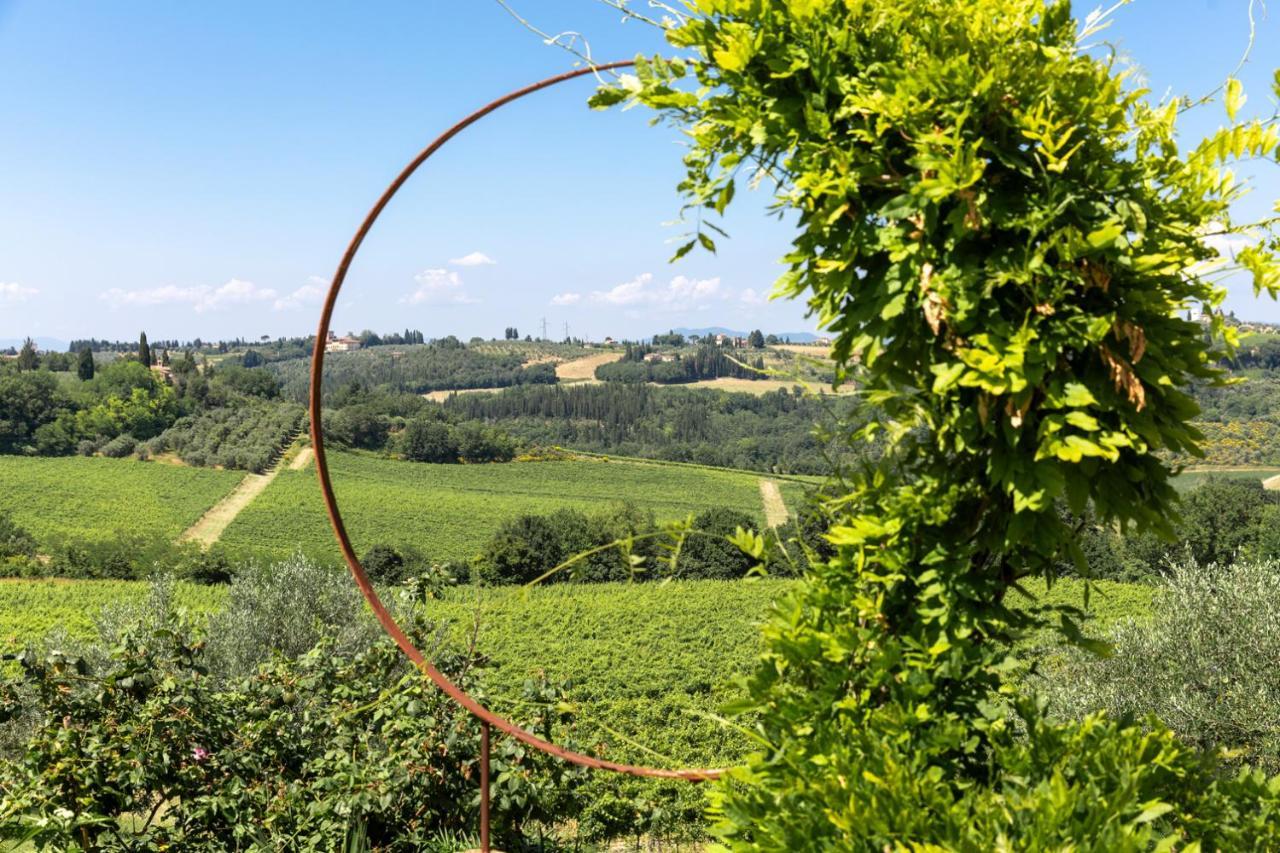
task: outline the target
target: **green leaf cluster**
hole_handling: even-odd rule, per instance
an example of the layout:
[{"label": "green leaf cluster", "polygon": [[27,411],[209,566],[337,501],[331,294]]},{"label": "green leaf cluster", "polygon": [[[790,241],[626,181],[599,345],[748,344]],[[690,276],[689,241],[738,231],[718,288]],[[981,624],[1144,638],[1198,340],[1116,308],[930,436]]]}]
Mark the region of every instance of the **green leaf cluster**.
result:
[{"label": "green leaf cluster", "polygon": [[[1156,101],[1111,54],[1085,50],[1069,2],[1031,0],[694,0],[689,17],[667,31],[681,61],[644,60],[629,85],[596,100],[645,104],[683,129],[690,139],[681,191],[700,213],[722,212],[737,181],[774,186],[777,210],[792,212],[798,227],[777,292],[802,299],[833,338],[838,381],[855,380],[883,418],[851,431],[852,442],[882,440],[883,453],[833,486],[826,508],[834,557],[817,565],[766,628],[767,649],[749,687],[762,747],[747,769],[717,790],[718,834],[740,849],[1133,849],[1274,844],[1279,783],[1248,775],[1229,781],[1162,727],[1096,717],[1077,724],[1047,724],[1036,702],[1018,695],[1012,641],[1051,618],[1074,643],[1091,646],[1069,613],[1013,613],[1003,598],[1021,579],[1085,560],[1061,506],[1119,529],[1170,536],[1177,509],[1168,458],[1200,455],[1191,384],[1221,384],[1217,361],[1234,347],[1234,335],[1216,316],[1208,337],[1185,317],[1193,307],[1215,311],[1226,295],[1214,278],[1233,264],[1251,274],[1256,290],[1274,296],[1280,281],[1274,223],[1238,224],[1231,208],[1245,190],[1228,167],[1234,159],[1277,157],[1277,119],[1243,121],[1240,83],[1224,86],[1229,125],[1185,153],[1176,131],[1183,100]],[[1232,260],[1219,257],[1210,236],[1243,235],[1250,244]]]}]

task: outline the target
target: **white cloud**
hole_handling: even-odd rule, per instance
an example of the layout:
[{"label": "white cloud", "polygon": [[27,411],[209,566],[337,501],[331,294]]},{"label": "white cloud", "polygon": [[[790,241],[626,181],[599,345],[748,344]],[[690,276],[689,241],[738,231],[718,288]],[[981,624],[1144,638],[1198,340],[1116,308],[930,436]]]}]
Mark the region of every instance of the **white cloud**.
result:
[{"label": "white cloud", "polygon": [[763,305],[767,300],[765,295],[757,293],[757,291],[751,288],[747,288],[742,291],[739,296],[739,300],[743,303],[749,305]]},{"label": "white cloud", "polygon": [[459,258],[450,259],[449,263],[452,265],[466,267],[488,265],[495,265],[497,262],[482,252],[476,251]]},{"label": "white cloud", "polygon": [[461,279],[457,273],[442,269],[427,269],[413,277],[418,283],[418,288],[410,295],[401,299],[401,303],[416,304],[434,304],[438,305],[457,304],[472,304],[480,301],[466,294]]},{"label": "white cloud", "polygon": [[666,286],[655,285],[652,274],[644,273],[632,280],[616,286],[608,291],[593,291],[590,298],[593,302],[619,306],[647,306],[668,310],[685,310],[702,307],[714,299],[724,298],[719,278],[693,279],[680,275],[670,280]]},{"label": "white cloud", "polygon": [[552,296],[551,305],[558,306],[567,306],[576,304],[580,302],[583,294],[575,292],[566,292]]},{"label": "white cloud", "polygon": [[188,304],[198,313],[220,310],[227,307],[252,304],[276,300],[277,292],[270,288],[262,288],[251,282],[238,279],[232,279],[216,288],[205,285],[182,287],[171,285],[148,289],[128,290],[112,288],[99,296],[114,307],[133,306],[177,305]]},{"label": "white cloud", "polygon": [[1241,250],[1253,245],[1253,241],[1244,236],[1238,234],[1224,235],[1220,234],[1202,238],[1202,242],[1208,247],[1217,251],[1221,259],[1232,261]]},{"label": "white cloud", "polygon": [[15,282],[0,282],[0,304],[14,304],[23,302],[39,293],[38,289],[21,285]]},{"label": "white cloud", "polygon": [[329,282],[318,276],[310,276],[307,283],[286,296],[276,299],[274,303],[275,310],[291,310],[298,309],[310,304],[318,303],[323,297],[327,290]]}]

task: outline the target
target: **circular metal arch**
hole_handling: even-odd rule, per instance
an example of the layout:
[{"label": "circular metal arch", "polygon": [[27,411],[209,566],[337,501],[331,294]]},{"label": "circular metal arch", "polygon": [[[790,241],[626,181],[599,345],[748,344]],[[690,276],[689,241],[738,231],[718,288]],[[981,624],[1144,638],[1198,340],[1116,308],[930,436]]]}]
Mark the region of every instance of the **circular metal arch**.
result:
[{"label": "circular metal arch", "polygon": [[433,666],[402,630],[379,597],[355,552],[345,527],[334,492],[326,458],[321,418],[322,404],[321,382],[326,341],[338,295],[361,244],[389,202],[421,165],[446,143],[470,125],[502,106],[539,90],[595,72],[633,66],[635,61],[619,61],[578,69],[548,78],[508,94],[475,111],[440,135],[410,161],[382,194],[365,218],[346,249],[325,298],[316,336],[310,378],[309,413],[311,436],[319,482],[328,514],[341,551],[360,591],[385,631],[424,674],[452,699],[481,721],[543,752],[580,766],[644,777],[679,779],[697,782],[715,779],[723,774],[723,769],[669,769],[612,762],[570,750],[542,739],[482,705]]}]

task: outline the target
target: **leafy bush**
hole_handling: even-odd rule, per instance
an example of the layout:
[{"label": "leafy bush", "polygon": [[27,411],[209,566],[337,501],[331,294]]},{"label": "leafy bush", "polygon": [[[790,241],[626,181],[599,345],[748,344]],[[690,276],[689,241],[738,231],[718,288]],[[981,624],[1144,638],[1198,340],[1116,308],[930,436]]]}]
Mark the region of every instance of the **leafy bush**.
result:
[{"label": "leafy bush", "polygon": [[13,520],[11,514],[4,510],[0,509],[0,558],[21,557],[34,557],[36,553],[36,543],[34,538]]},{"label": "leafy bush", "polygon": [[419,417],[409,422],[399,437],[399,449],[405,459],[418,462],[439,463],[453,463],[458,461],[459,455],[458,444],[453,431],[448,424],[441,421]]},{"label": "leafy bush", "polygon": [[[346,656],[323,642],[296,660],[275,659],[247,677],[226,682],[207,677],[202,645],[172,613],[157,630],[127,632],[98,666],[62,653],[20,655],[21,679],[0,685],[0,706],[9,717],[31,704],[36,723],[20,757],[0,766],[0,837],[26,839],[53,849],[178,849],[198,851],[237,849],[334,850],[356,836],[374,849],[392,851],[428,850],[441,833],[459,834],[474,828],[480,729],[467,714],[416,672],[388,640]],[[517,844],[522,834],[573,812],[578,771],[510,741],[498,741],[493,756],[495,840]],[[563,741],[569,720],[555,690],[530,689],[523,723]],[[475,661],[438,649],[437,666],[467,687],[472,687]],[[431,627],[418,622],[412,629],[419,643],[431,644]]]},{"label": "leafy bush", "polygon": [[226,606],[209,620],[208,658],[212,667],[220,673],[243,675],[277,654],[292,658],[301,655],[324,639],[337,654],[352,655],[370,646],[382,633],[346,571],[298,556],[279,562],[261,565],[251,563],[240,568],[227,591]]},{"label": "leafy bush", "polygon": [[390,419],[369,405],[352,405],[324,415],[323,426],[326,438],[348,447],[371,449],[381,449],[386,443],[390,429]]},{"label": "leafy bush", "polygon": [[569,581],[597,582],[657,579],[674,575],[683,579],[737,579],[745,576],[761,562],[784,574],[791,572],[788,562],[778,553],[780,535],[765,537],[761,553],[753,557],[732,541],[739,530],[758,537],[753,517],[725,507],[706,510],[685,523],[662,527],[655,523],[653,515],[628,504],[612,510],[591,515],[568,508],[548,514],[526,514],[505,522],[476,559],[474,576],[484,584],[527,584],[563,564],[570,563],[544,580],[552,582]]},{"label": "leafy bush", "polygon": [[361,558],[361,563],[371,579],[376,582],[390,584],[400,583],[410,576],[421,575],[430,569],[431,564],[415,547],[407,545],[395,546],[380,544],[369,548]]},{"label": "leafy bush", "polygon": [[[766,648],[739,709],[754,711],[758,753],[714,789],[715,833],[733,849],[756,850],[1269,848],[1280,846],[1280,782],[1255,773],[1231,779],[1165,727],[1099,718],[1052,724],[1019,689],[1013,641],[1052,618],[1069,641],[1092,646],[1066,610],[1013,613],[1003,602],[1023,577],[1054,574],[1061,560],[1084,561],[1074,531],[1060,515],[1060,501],[1077,517],[1091,510],[1101,524],[1168,535],[1175,496],[1169,458],[1200,452],[1191,385],[1224,383],[1215,364],[1233,342],[1217,314],[1206,332],[1183,315],[1191,305],[1219,306],[1227,292],[1205,273],[1220,252],[1201,239],[1206,233],[1258,234],[1238,260],[1258,292],[1280,292],[1280,249],[1273,222],[1240,223],[1230,207],[1246,188],[1228,170],[1232,160],[1273,157],[1278,120],[1239,117],[1244,88],[1234,78],[1221,87],[1228,125],[1200,142],[1175,129],[1189,99],[1150,99],[1109,51],[1088,48],[1107,12],[1077,23],[1066,0],[863,0],[859,2],[704,0],[666,30],[681,59],[642,59],[624,85],[601,88],[592,105],[645,104],[688,132],[684,201],[702,217],[726,211],[745,165],[776,174],[776,209],[795,213],[796,230],[776,292],[801,297],[832,335],[837,376],[852,379],[883,415],[850,431],[850,442],[883,439],[883,454],[845,472],[827,503],[834,556],[817,564],[765,627]],[[1016,737],[1002,707],[1011,694],[1025,738]],[[700,228],[676,254],[715,242]]]},{"label": "leafy bush", "polygon": [[137,532],[118,531],[112,535],[93,538],[59,538],[52,543],[48,562],[40,565],[39,576],[84,579],[134,580],[147,578],[156,573],[171,573],[184,580],[211,584],[228,582],[233,572],[232,565],[225,551],[217,545],[206,552],[195,542],[174,542],[161,535]]},{"label": "leafy bush", "polygon": [[137,445],[137,441],[130,435],[127,433],[120,435],[104,444],[100,450],[101,454],[108,458],[123,458],[132,455]]},{"label": "leafy bush", "polygon": [[1131,620],[1113,634],[1114,653],[1106,659],[1074,653],[1047,670],[1038,684],[1057,712],[1073,719],[1102,709],[1117,717],[1155,715],[1187,741],[1209,751],[1224,751],[1232,761],[1280,772],[1280,641],[1280,564],[1273,562],[1242,562],[1228,566],[1183,564],[1171,576],[1154,603],[1150,619]]},{"label": "leafy bush", "polygon": [[693,521],[693,528],[703,534],[692,536],[683,543],[677,570],[680,577],[691,579],[734,579],[744,577],[756,563],[751,556],[745,553],[730,540],[737,530],[754,530],[755,520],[743,512],[722,508],[712,508],[696,516]]}]

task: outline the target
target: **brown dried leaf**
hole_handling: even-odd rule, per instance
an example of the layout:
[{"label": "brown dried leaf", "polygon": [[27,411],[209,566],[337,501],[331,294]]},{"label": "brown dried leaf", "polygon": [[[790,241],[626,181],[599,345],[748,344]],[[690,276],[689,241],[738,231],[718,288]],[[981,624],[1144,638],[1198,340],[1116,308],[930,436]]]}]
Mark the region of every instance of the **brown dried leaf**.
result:
[{"label": "brown dried leaf", "polygon": [[939,334],[945,321],[946,305],[944,299],[930,287],[933,273],[933,265],[927,262],[922,266],[921,277],[921,289],[924,294],[923,311],[927,323],[935,335]]},{"label": "brown dried leaf", "polygon": [[1117,340],[1128,342],[1133,365],[1139,363],[1145,354],[1146,343],[1145,334],[1141,327],[1129,321],[1125,320],[1116,323],[1113,327],[1113,333]]},{"label": "brown dried leaf", "polygon": [[965,218],[966,226],[974,230],[980,230],[982,226],[982,220],[976,204],[976,194],[971,188],[967,188],[956,193],[957,197],[964,201],[967,207]]},{"label": "brown dried leaf", "polygon": [[1145,389],[1129,364],[1122,357],[1115,354],[1105,344],[1100,347],[1101,356],[1109,371],[1116,390],[1125,394],[1129,401],[1134,404],[1138,411],[1142,411],[1145,407]]},{"label": "brown dried leaf", "polygon": [[980,422],[984,427],[987,425],[989,417],[989,395],[985,392],[981,392],[978,398],[978,413]]},{"label": "brown dried leaf", "polygon": [[1088,260],[1081,261],[1086,278],[1087,285],[1098,287],[1106,293],[1108,290],[1112,275],[1103,267],[1093,263]]}]

